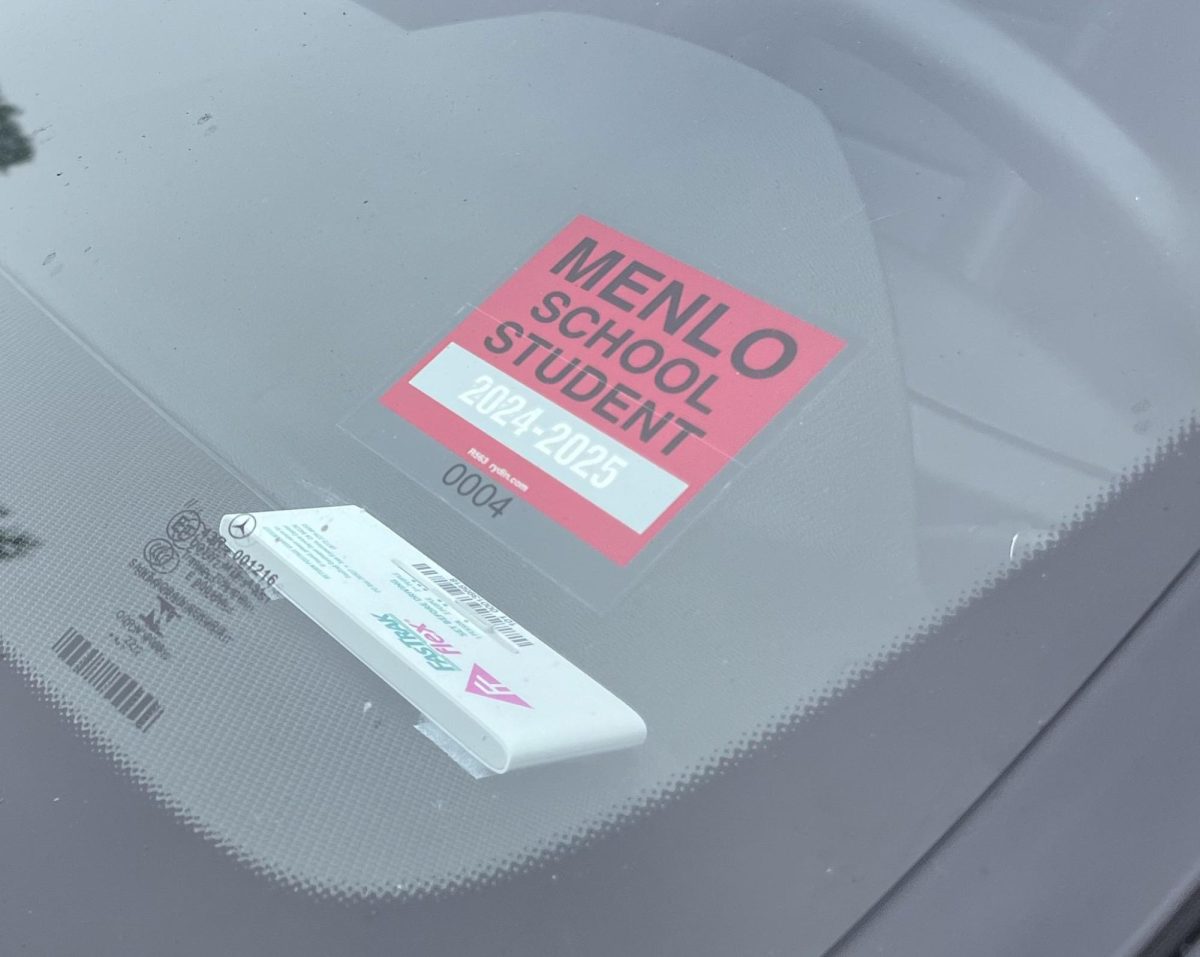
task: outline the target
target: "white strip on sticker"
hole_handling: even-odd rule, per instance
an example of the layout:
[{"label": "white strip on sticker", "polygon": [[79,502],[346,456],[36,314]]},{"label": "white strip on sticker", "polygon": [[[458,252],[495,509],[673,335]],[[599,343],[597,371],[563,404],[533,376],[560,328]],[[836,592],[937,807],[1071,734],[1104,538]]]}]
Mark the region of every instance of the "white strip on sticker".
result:
[{"label": "white strip on sticker", "polygon": [[[457,344],[449,343],[411,379],[412,386],[539,468],[638,533],[644,533],[688,487],[684,481],[610,437]],[[520,413],[505,412],[519,407]]]},{"label": "white strip on sticker", "polygon": [[228,515],[220,525],[228,545],[276,576],[276,589],[483,765],[496,773],[639,745],[646,737],[645,723],[634,710],[400,536],[356,506],[335,507]]}]

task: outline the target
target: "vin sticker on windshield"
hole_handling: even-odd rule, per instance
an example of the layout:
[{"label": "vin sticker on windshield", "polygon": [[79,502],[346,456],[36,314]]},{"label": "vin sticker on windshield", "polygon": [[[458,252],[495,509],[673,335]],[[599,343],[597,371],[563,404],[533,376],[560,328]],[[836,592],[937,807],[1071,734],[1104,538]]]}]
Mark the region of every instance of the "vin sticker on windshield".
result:
[{"label": "vin sticker on windshield", "polygon": [[525,501],[620,566],[629,563],[845,345],[840,338],[593,220],[580,215],[543,247],[379,398],[381,404],[451,450],[510,495]]}]

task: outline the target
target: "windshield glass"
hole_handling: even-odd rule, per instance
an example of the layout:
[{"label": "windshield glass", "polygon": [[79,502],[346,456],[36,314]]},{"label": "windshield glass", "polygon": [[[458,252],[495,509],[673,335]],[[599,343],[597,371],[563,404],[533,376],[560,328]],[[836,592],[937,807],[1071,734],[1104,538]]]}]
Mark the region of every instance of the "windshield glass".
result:
[{"label": "windshield glass", "polygon": [[[1149,15],[1137,4],[983,2],[619,3],[130,3],[56,10],[12,0],[0,16],[0,420],[6,453],[0,461],[0,649],[113,761],[192,828],[257,872],[322,895],[393,900],[489,884],[653,814],[836,698],[873,693],[867,678],[909,655],[939,621],[1044,552],[1185,434],[1200,399],[1196,210],[1197,129],[1174,92],[1195,86],[1186,12]],[[416,586],[508,642],[507,657],[465,668],[460,689],[528,724],[475,751],[427,705],[347,648],[259,552],[233,542],[223,515],[358,506],[415,548]],[[1005,697],[1005,744],[982,763],[999,768],[1112,649],[1099,635],[1090,642],[1015,641],[1000,654],[1017,669],[1046,676]],[[644,721],[645,738],[557,751],[583,707],[520,683],[524,639],[549,647]],[[849,896],[814,939],[829,942],[928,845],[918,841]],[[432,669],[457,670],[455,636],[415,634],[393,621],[390,632]],[[949,826],[967,794],[928,825]]]}]

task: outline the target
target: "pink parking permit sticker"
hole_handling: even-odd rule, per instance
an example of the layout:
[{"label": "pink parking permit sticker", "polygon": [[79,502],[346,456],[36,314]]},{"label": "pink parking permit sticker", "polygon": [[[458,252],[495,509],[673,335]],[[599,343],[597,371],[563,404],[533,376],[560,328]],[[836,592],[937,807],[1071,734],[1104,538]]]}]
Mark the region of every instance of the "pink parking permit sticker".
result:
[{"label": "pink parking permit sticker", "polygon": [[846,345],[840,338],[587,217],[579,216],[511,276],[380,399],[383,405],[453,451],[512,496],[522,498],[619,565],[629,563]]}]

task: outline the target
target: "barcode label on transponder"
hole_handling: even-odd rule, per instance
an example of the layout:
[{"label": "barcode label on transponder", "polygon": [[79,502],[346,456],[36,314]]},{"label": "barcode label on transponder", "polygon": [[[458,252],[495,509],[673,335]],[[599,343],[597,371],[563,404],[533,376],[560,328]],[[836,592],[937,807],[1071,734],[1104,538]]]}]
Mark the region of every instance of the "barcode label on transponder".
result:
[{"label": "barcode label on transponder", "polygon": [[58,657],[131,721],[142,731],[148,730],[162,714],[163,706],[136,681],[74,628],[68,628],[52,647]]},{"label": "barcode label on transponder", "polygon": [[440,570],[425,563],[415,562],[410,566],[427,577],[443,592],[456,602],[469,609],[484,620],[498,633],[519,647],[532,647],[534,643],[516,623],[488,601],[457,579],[446,575]]}]

